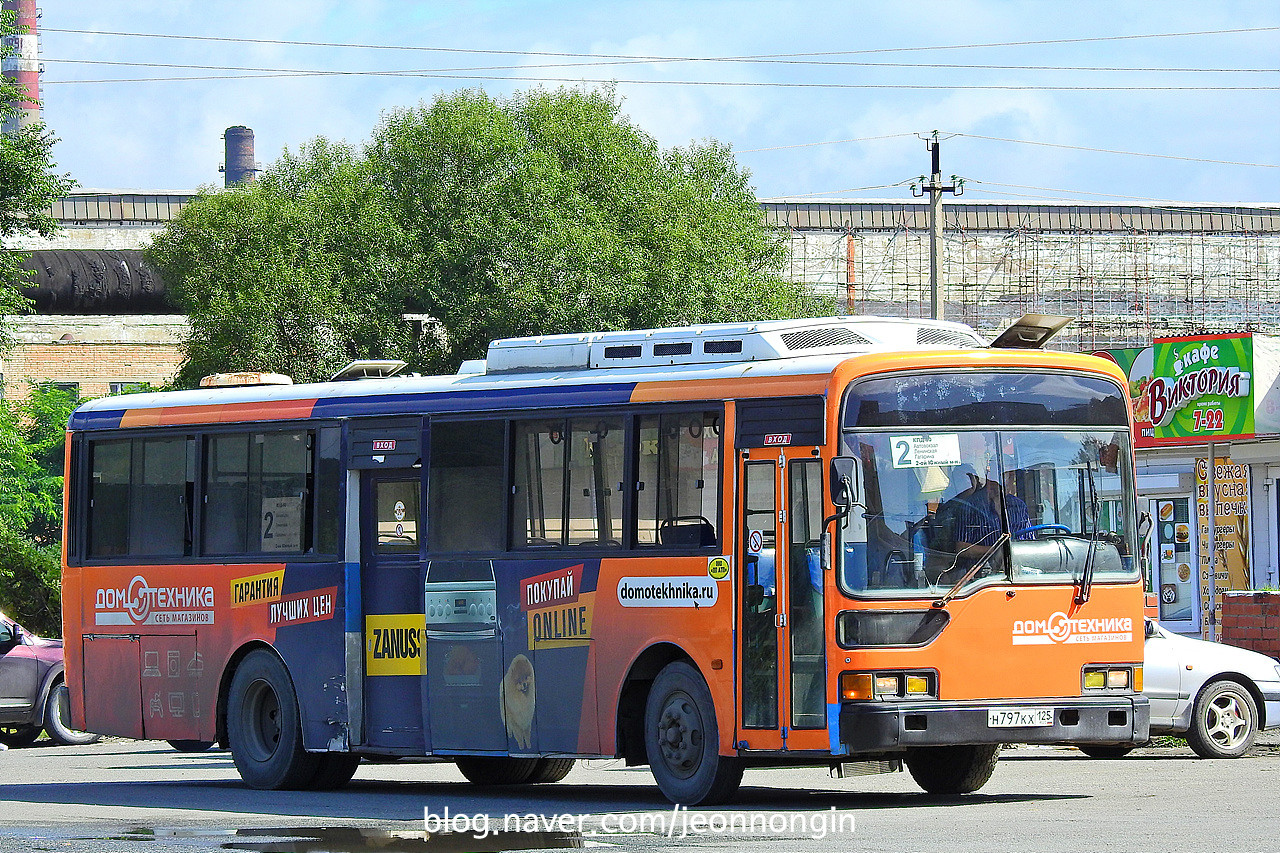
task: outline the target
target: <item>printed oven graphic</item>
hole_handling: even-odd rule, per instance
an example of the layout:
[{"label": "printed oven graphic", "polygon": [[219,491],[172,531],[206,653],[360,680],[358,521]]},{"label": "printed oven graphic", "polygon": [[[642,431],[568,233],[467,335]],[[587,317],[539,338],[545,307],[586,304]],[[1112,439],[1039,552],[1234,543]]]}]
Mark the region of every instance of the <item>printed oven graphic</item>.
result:
[{"label": "printed oven graphic", "polygon": [[493,566],[490,561],[430,561],[425,578],[425,631],[428,709],[433,750],[507,750],[507,739],[499,702],[499,692],[503,675],[502,654]]}]

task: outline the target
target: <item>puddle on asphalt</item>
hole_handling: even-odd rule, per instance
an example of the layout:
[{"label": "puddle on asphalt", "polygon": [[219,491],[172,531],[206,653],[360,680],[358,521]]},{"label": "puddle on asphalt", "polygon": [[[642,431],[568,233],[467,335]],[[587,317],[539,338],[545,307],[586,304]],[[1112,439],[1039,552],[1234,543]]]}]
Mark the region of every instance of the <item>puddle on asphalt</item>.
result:
[{"label": "puddle on asphalt", "polygon": [[368,828],[344,827],[305,827],[299,828],[236,829],[222,830],[196,829],[191,830],[138,828],[101,840],[159,842],[167,839],[206,840],[224,850],[254,851],[258,853],[365,853],[370,850],[379,853],[497,853],[501,851],[527,851],[585,847],[583,836],[577,832],[492,832],[482,837],[469,833],[398,832]]}]

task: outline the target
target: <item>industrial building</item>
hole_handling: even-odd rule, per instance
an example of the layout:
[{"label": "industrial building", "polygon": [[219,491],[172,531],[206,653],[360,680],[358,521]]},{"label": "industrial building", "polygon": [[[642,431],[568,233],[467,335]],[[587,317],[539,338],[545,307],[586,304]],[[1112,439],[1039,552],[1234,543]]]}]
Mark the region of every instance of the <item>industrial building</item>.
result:
[{"label": "industrial building", "polygon": [[[969,202],[944,205],[942,274],[947,296],[947,319],[968,323],[990,337],[1025,312],[1061,314],[1076,320],[1053,341],[1054,348],[1083,351],[1149,345],[1157,337],[1208,333],[1269,332],[1280,327],[1280,205],[1170,205]],[[788,233],[791,248],[788,276],[835,298],[850,313],[926,317],[930,309],[928,205],[901,201],[764,202],[767,223]]]}]

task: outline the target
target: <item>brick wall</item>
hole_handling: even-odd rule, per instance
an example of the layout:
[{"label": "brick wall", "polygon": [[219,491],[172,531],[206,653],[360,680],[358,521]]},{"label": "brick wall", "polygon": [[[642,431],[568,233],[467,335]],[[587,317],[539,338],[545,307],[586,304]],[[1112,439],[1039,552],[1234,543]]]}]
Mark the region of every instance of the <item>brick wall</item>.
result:
[{"label": "brick wall", "polygon": [[1223,592],[1221,641],[1228,644],[1253,650],[1275,657],[1280,657],[1280,592]]},{"label": "brick wall", "polygon": [[181,353],[177,345],[161,343],[90,343],[75,341],[20,345],[5,356],[3,367],[5,399],[16,401],[24,399],[30,394],[30,383],[55,382],[78,383],[81,398],[106,396],[112,382],[144,383],[161,386],[173,379],[181,360]]}]

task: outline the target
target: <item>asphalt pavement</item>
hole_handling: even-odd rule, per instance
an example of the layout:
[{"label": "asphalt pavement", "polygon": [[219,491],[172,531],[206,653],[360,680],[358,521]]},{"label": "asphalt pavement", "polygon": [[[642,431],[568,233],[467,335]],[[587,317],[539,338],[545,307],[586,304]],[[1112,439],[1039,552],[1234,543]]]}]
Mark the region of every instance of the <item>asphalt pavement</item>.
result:
[{"label": "asphalt pavement", "polygon": [[259,792],[242,785],[226,752],[177,753],[163,743],[113,740],[85,747],[37,746],[0,753],[0,851],[36,850],[147,853],[151,851],[379,851],[393,853],[556,849],[814,851],[1113,851],[1228,850],[1232,853],[1280,849],[1280,822],[1275,791],[1280,787],[1280,731],[1266,733],[1249,757],[1207,762],[1171,739],[1115,760],[1096,760],[1068,748],[1026,747],[1006,749],[990,782],[976,794],[948,799],[923,795],[907,773],[834,778],[821,768],[749,771],[735,805],[711,809],[676,810],[658,793],[646,768],[626,768],[616,761],[584,761],[559,784],[485,789],[467,784],[450,764],[363,764],[347,789],[331,792]]}]

